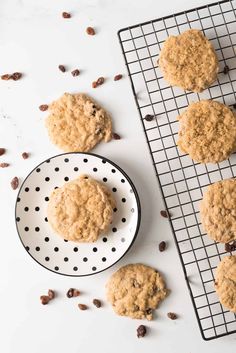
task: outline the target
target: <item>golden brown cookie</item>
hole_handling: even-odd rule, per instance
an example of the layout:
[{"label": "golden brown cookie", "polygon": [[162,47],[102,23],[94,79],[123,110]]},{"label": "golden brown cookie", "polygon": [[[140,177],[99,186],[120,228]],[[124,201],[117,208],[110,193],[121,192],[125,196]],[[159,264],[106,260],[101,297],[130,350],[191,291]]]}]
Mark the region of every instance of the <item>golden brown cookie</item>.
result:
[{"label": "golden brown cookie", "polygon": [[221,304],[231,311],[236,313],[236,255],[231,256],[225,256],[221,261],[218,266],[216,272],[215,284],[215,288],[220,300]]},{"label": "golden brown cookie", "polygon": [[223,243],[227,243],[231,241],[236,240],[236,179],[225,179],[227,180],[220,181],[208,186],[207,191],[204,193],[202,201],[200,203],[200,216],[202,224],[204,229],[211,238],[216,241]]},{"label": "golden brown cookie", "polygon": [[95,242],[98,238],[100,234],[107,231],[113,217],[113,209],[115,206],[115,201],[107,188],[99,182],[92,178],[83,175],[78,178],[53,191],[50,197],[47,212],[48,222],[56,232],[65,239],[77,242]]},{"label": "golden brown cookie", "polygon": [[121,268],[112,275],[108,282],[106,287],[107,291],[107,300],[111,303],[114,310],[118,315],[127,316],[137,319],[145,319],[152,320],[152,311],[157,308],[158,304],[166,297],[169,291],[166,289],[164,280],[158,272],[151,267],[140,264],[130,264]]},{"label": "golden brown cookie", "polygon": [[159,65],[165,79],[170,85],[179,87],[189,91],[197,92],[201,92],[212,84],[216,80],[219,67],[218,60],[214,48],[207,38],[203,35],[201,31],[194,29],[190,29],[177,36],[170,36],[165,42],[159,57]]},{"label": "golden brown cookie", "polygon": [[230,109],[230,108],[219,102],[210,100],[204,100],[190,104],[186,110],[178,117],[180,124],[178,136],[179,138],[177,144],[182,152],[189,154],[192,159],[201,163],[216,163],[227,159],[236,148],[236,116]]},{"label": "golden brown cookie", "polygon": [[53,143],[63,150],[69,152],[83,152],[91,150],[94,146],[102,140],[108,142],[112,136],[112,126],[111,119],[107,112],[103,109],[89,97],[84,94],[73,94],[65,93],[62,97],[55,101],[49,106],[50,114],[46,120],[46,128],[47,126],[49,136]]}]

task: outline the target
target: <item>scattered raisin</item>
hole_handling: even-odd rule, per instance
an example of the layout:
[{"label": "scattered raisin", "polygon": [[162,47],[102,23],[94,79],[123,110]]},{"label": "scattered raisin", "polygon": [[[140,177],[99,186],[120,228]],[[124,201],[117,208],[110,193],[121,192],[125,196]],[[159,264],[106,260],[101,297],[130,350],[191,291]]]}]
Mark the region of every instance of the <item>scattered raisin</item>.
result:
[{"label": "scattered raisin", "polygon": [[117,140],[121,139],[120,135],[116,133],[113,133],[112,135],[113,139]]},{"label": "scattered raisin", "polygon": [[48,109],[48,105],[47,104],[43,104],[39,106],[39,109],[42,111],[46,111]]},{"label": "scattered raisin", "polygon": [[0,163],[0,168],[5,168],[9,166],[9,163]]},{"label": "scattered raisin", "polygon": [[4,80],[10,80],[12,78],[10,74],[5,74],[1,76],[1,79]]},{"label": "scattered raisin", "polygon": [[225,65],[224,70],[223,68],[223,73],[226,74],[229,72],[229,68],[228,65]]},{"label": "scattered raisin", "polygon": [[104,77],[99,77],[97,80],[97,84],[100,85],[102,85],[103,84],[105,80]]},{"label": "scattered raisin", "polygon": [[95,32],[94,28],[90,27],[87,27],[86,31],[88,35],[95,35]]},{"label": "scattered raisin", "polygon": [[93,81],[92,84],[92,88],[97,88],[98,86],[97,81]]},{"label": "scattered raisin", "polygon": [[29,155],[27,152],[23,152],[22,155],[23,160],[24,159],[28,159]]},{"label": "scattered raisin", "polygon": [[63,18],[67,19],[71,18],[71,14],[67,12],[63,12],[62,15]]},{"label": "scattered raisin", "polygon": [[79,76],[80,72],[78,69],[76,69],[71,72],[72,76],[77,77],[75,76]]},{"label": "scattered raisin", "polygon": [[11,182],[11,186],[13,190],[16,190],[17,189],[19,185],[19,181],[18,177],[14,177]]},{"label": "scattered raisin", "polygon": [[154,119],[154,115],[147,114],[144,118],[145,120],[149,122],[153,120]]},{"label": "scattered raisin", "polygon": [[144,325],[140,325],[137,329],[137,336],[138,338],[143,337],[145,336],[147,331],[146,332],[146,327]]},{"label": "scattered raisin", "polygon": [[11,79],[15,81],[19,80],[22,76],[22,73],[18,72],[14,72],[13,74],[5,74],[1,76],[1,79],[4,80],[9,80]]},{"label": "scattered raisin", "polygon": [[161,252],[165,251],[166,247],[166,243],[167,242],[163,241],[159,243],[159,251]]},{"label": "scattered raisin", "polygon": [[22,76],[22,73],[18,72],[16,72],[12,74],[11,77],[11,78],[15,81],[19,80]]},{"label": "scattered raisin", "polygon": [[114,81],[118,81],[118,80],[122,79],[123,75],[122,77],[122,74],[119,74],[114,76]]},{"label": "scattered raisin", "polygon": [[46,295],[41,295],[43,296],[40,296],[41,303],[44,305],[48,304],[50,300],[50,297]]},{"label": "scattered raisin", "polygon": [[70,288],[67,292],[67,294],[66,294],[68,298],[76,297],[80,295],[80,291],[74,288]]},{"label": "scattered raisin", "polygon": [[0,155],[1,157],[4,153],[5,154],[6,151],[5,148],[0,148]]},{"label": "scattered raisin", "polygon": [[231,243],[226,243],[225,246],[225,251],[230,252],[234,251],[235,249],[236,251],[236,241],[234,241],[230,244]]},{"label": "scattered raisin", "polygon": [[60,71],[64,73],[66,70],[65,66],[63,65],[59,65],[58,67]]},{"label": "scattered raisin", "polygon": [[78,304],[79,309],[82,310],[87,310],[88,309],[87,305],[83,304]]},{"label": "scattered raisin", "polygon": [[170,215],[167,210],[161,210],[160,212],[161,216],[165,218],[169,218],[170,216]]},{"label": "scattered raisin", "polygon": [[176,320],[177,319],[177,315],[175,313],[171,312],[167,313],[168,318],[170,318],[172,320]]},{"label": "scattered raisin", "polygon": [[48,292],[48,296],[50,300],[54,299],[55,297],[55,292],[53,290],[49,289]]},{"label": "scattered raisin", "polygon": [[98,299],[93,299],[93,304],[98,308],[102,307],[100,306],[102,305],[100,300]]}]

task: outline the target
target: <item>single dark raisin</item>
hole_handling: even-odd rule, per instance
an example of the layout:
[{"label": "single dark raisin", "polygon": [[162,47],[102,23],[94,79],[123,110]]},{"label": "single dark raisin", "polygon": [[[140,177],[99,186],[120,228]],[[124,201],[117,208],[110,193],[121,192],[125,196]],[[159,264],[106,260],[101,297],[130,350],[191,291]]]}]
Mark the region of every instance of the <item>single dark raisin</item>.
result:
[{"label": "single dark raisin", "polygon": [[102,307],[100,306],[102,305],[100,300],[98,299],[93,299],[93,304],[98,308]]},{"label": "single dark raisin", "polygon": [[175,313],[171,312],[167,313],[168,318],[170,318],[172,320],[176,320],[177,319],[177,315]]},{"label": "single dark raisin", "polygon": [[137,336],[138,338],[143,337],[145,336],[147,331],[145,326],[144,325],[140,325],[137,329]]},{"label": "single dark raisin", "polygon": [[95,32],[94,28],[90,27],[87,27],[86,31],[88,35],[95,35]]},{"label": "single dark raisin", "polygon": [[154,115],[147,114],[144,118],[145,120],[149,122],[153,120],[154,119]]},{"label": "single dark raisin", "polygon": [[122,77],[122,74],[118,74],[114,76],[114,81],[118,81],[118,80],[122,79],[123,75]]},{"label": "single dark raisin", "polygon": [[166,247],[166,242],[165,241],[161,241],[159,244],[159,251],[161,252],[165,251]]},{"label": "single dark raisin", "polygon": [[167,210],[161,210],[160,213],[162,217],[166,218],[170,218],[170,215]]},{"label": "single dark raisin", "polygon": [[85,311],[83,310],[87,310],[88,309],[87,305],[83,304],[78,304],[79,309]]}]

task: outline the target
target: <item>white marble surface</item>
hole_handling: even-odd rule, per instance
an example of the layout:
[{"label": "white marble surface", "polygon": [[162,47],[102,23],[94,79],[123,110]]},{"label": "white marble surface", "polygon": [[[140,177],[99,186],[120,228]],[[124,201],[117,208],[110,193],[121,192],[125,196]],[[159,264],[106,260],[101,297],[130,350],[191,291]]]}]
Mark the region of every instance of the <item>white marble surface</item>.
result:
[{"label": "white marble surface", "polygon": [[[126,26],[202,4],[205,1],[117,0],[0,0],[0,73],[19,71],[24,73],[24,78],[17,82],[0,82],[0,147],[7,148],[7,154],[0,160],[11,163],[10,167],[1,171],[0,194],[1,234],[0,259],[1,274],[0,297],[0,349],[2,353],[85,352],[135,352],[196,353],[203,351],[209,353],[234,352],[236,339],[234,335],[206,343],[201,338],[170,229],[165,219],[159,217],[159,211],[163,207],[145,139],[133,98],[116,34],[117,30]],[[46,158],[60,152],[49,142],[44,126],[44,114],[37,109],[40,104],[49,102],[65,91],[90,93],[111,112],[116,130],[122,136],[122,140],[99,145],[94,152],[108,157],[124,168],[136,184],[142,202],[142,223],[138,237],[132,249],[115,267],[93,277],[81,278],[70,278],[51,273],[38,265],[26,253],[17,236],[14,220],[14,208],[16,193],[9,187],[9,182],[16,174],[22,181],[32,168]],[[147,324],[150,333],[143,339],[137,339],[136,334],[137,321],[116,316],[107,303],[103,309],[92,308],[86,312],[81,312],[76,308],[77,299],[66,300],[64,293],[70,287],[78,287],[83,293],[80,300],[89,304],[94,297],[105,298],[104,284],[111,273],[120,266],[131,262],[143,262],[154,266],[164,273],[172,293],[159,309],[155,320]],[[42,307],[38,297],[49,288],[57,290],[59,295],[52,304]],[[58,72],[57,64],[64,64],[71,70],[78,67],[82,74],[77,78]],[[101,75],[107,78],[107,82],[95,91],[91,87],[91,82]],[[164,239],[168,242],[168,251],[159,254],[157,243]],[[97,35],[91,38],[86,35],[85,28],[90,25],[96,27]],[[167,311],[173,311],[179,314],[179,319],[173,322],[166,318]],[[112,79],[116,73],[125,73],[125,78],[115,84]],[[61,11],[71,12],[72,18],[66,21],[61,18]],[[25,161],[20,157],[23,151],[31,152],[31,157]]]}]

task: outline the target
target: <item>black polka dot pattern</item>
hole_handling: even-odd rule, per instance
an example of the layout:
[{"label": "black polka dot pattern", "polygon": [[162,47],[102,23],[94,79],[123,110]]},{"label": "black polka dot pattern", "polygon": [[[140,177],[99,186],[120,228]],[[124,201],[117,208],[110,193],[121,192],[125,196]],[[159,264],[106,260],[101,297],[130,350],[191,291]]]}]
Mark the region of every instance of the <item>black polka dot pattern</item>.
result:
[{"label": "black polka dot pattern", "polygon": [[[41,264],[46,268],[56,272],[73,276],[77,276],[86,275],[99,272],[109,267],[115,262],[120,259],[130,246],[134,237],[135,233],[138,216],[138,210],[136,204],[136,192],[131,183],[120,170],[120,169],[105,159],[102,159],[92,154],[74,153],[67,153],[48,159],[33,171],[23,183],[16,201],[16,225],[21,239],[27,252]],[[82,174],[90,176],[106,184],[116,201],[116,206],[113,210],[113,221],[107,233],[102,234],[96,244],[92,243],[85,243],[81,244],[72,242],[62,238],[55,234],[48,221],[47,214],[47,208],[50,196],[53,190],[76,178]]]}]

